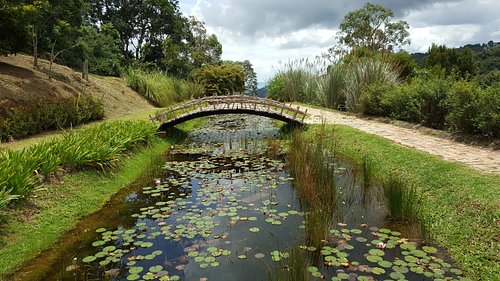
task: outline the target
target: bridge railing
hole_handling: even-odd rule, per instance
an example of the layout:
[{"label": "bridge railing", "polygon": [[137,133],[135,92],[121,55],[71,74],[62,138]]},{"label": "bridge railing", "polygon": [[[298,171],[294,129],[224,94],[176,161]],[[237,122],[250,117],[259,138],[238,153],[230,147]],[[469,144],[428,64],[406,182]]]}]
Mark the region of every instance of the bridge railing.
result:
[{"label": "bridge railing", "polygon": [[244,95],[229,95],[227,96],[208,96],[186,102],[175,107],[166,109],[166,111],[160,112],[154,116],[150,116],[150,120],[154,122],[157,121],[164,123],[195,113],[203,111],[226,110],[235,110],[242,109],[260,112],[278,114],[294,121],[302,123],[307,115],[307,110],[305,111],[300,110],[300,106],[294,107],[292,105],[270,99]]}]

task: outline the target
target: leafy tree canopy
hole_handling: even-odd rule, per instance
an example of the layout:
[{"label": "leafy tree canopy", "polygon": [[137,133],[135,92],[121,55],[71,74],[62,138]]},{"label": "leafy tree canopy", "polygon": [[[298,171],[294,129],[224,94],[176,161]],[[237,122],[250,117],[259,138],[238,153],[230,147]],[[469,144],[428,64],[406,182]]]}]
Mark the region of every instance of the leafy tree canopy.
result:
[{"label": "leafy tree canopy", "polygon": [[220,65],[207,65],[195,70],[191,74],[191,78],[196,82],[205,86],[207,96],[208,95],[220,95],[231,94],[235,92],[243,92],[245,89],[245,85],[246,77],[244,68],[238,65],[232,64],[224,63]]},{"label": "leafy tree canopy", "polygon": [[434,43],[429,49],[428,54],[424,61],[424,65],[428,68],[434,69],[437,71],[442,71],[446,74],[450,74],[455,73],[462,77],[466,77],[470,75],[474,75],[477,73],[478,67],[472,51],[468,49],[459,50],[454,48],[448,48],[444,45],[439,46]]},{"label": "leafy tree canopy", "polygon": [[248,60],[243,60],[245,61],[225,61],[225,63],[237,65],[242,67],[245,71],[246,80],[245,85],[245,92],[248,94],[253,94],[253,95],[257,94],[257,90],[258,82],[256,72],[254,71],[252,63]]},{"label": "leafy tree canopy", "polygon": [[338,33],[339,42],[352,50],[357,48],[364,47],[371,51],[390,50],[410,43],[409,34],[407,30],[409,26],[407,22],[402,20],[395,22],[390,21],[394,16],[393,11],[382,6],[369,3],[366,3],[362,8],[348,13],[344,18],[340,26],[340,30]]}]

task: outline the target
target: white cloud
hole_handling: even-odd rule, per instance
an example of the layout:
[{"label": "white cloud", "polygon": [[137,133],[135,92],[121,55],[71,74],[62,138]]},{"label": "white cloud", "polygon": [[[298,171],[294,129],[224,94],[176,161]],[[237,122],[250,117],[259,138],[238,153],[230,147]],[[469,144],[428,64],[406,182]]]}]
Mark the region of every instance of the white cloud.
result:
[{"label": "white cloud", "polygon": [[[313,58],[335,45],[336,30],[346,13],[361,7],[367,2],[363,0],[250,0],[180,0],[180,7],[185,14],[193,15],[205,22],[208,32],[216,34],[223,47],[223,60],[251,60],[260,82],[264,82],[271,78],[280,61],[302,58]],[[395,18],[409,21],[412,45],[406,48],[411,52],[425,52],[432,43],[460,46],[465,44],[484,43],[490,40],[500,41],[500,18],[496,15],[500,8],[500,0],[424,0],[416,1],[394,0],[376,0],[370,2],[391,8],[395,13]]]}]

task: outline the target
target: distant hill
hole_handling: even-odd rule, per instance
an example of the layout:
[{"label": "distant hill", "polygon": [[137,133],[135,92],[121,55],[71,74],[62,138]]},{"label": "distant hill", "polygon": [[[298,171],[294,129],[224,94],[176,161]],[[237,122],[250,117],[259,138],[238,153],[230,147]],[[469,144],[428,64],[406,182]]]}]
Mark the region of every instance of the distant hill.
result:
[{"label": "distant hill", "polygon": [[267,86],[264,87],[257,90],[257,96],[263,98],[265,98],[267,95]]},{"label": "distant hill", "polygon": [[[473,52],[478,63],[479,68],[481,73],[485,73],[494,70],[500,70],[500,42],[489,41],[488,43],[469,44],[456,48],[458,50],[462,50],[469,49]],[[427,56],[427,53],[412,53],[411,56],[419,65],[423,65],[424,61]]]}]

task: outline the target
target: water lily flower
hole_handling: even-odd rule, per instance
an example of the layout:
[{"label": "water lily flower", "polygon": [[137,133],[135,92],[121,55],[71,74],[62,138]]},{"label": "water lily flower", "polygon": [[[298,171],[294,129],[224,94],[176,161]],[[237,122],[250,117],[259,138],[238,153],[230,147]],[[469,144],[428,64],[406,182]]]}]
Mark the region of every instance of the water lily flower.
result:
[{"label": "water lily flower", "polygon": [[379,242],[376,247],[379,249],[385,249],[387,244],[382,242]]}]

